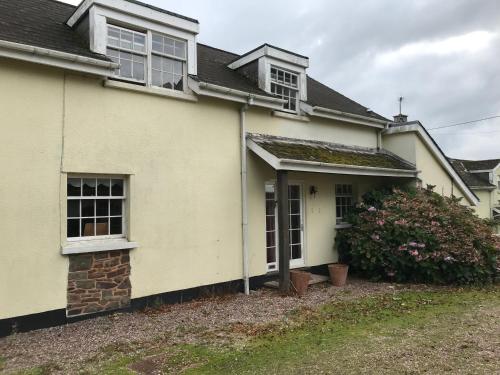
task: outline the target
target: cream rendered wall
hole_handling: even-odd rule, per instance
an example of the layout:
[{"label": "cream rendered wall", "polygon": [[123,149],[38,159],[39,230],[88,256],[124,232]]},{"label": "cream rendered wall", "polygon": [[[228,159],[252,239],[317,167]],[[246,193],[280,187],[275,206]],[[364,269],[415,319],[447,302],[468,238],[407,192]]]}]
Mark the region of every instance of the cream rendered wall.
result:
[{"label": "cream rendered wall", "polygon": [[[99,80],[33,65],[1,60],[0,83],[1,121],[3,140],[0,162],[3,178],[0,188],[0,211],[3,215],[0,235],[4,244],[0,253],[0,319],[65,308],[68,267],[68,257],[61,254],[61,245],[65,243],[66,229],[66,173],[120,174],[129,176],[129,239],[139,242],[139,248],[131,250],[132,284],[132,298],[242,278],[239,124],[239,106],[220,101],[204,100],[194,103],[104,87]],[[64,123],[64,159],[60,171],[63,136]]]},{"label": "cream rendered wall", "polygon": [[253,108],[247,115],[246,127],[248,132],[303,139],[315,140],[359,146],[368,147],[377,147],[377,129],[355,124],[342,123],[338,121],[322,119],[323,118],[312,117],[310,122],[289,119],[276,116],[270,116],[269,111]]},{"label": "cream rendered wall", "polygon": [[131,251],[131,266],[132,298],[205,285],[242,278],[239,124],[238,106],[211,100],[201,100],[195,103],[102,87],[92,80],[72,76],[67,83],[64,172],[130,174],[130,240],[139,242],[139,248]]},{"label": "cream rendered wall", "polygon": [[480,201],[478,205],[474,207],[474,210],[479,217],[484,218],[491,218],[492,206],[492,191],[488,190],[474,190],[474,192],[479,199]]},{"label": "cream rendered wall", "polygon": [[65,307],[68,264],[67,258],[60,255],[60,172],[63,80],[62,71],[39,67],[35,70],[28,64],[0,59],[0,125],[2,136],[2,147],[0,153],[0,168],[2,175],[0,186],[0,210],[2,214],[0,229],[2,248],[0,252],[0,319],[50,310]]},{"label": "cream rendered wall", "polygon": [[[418,176],[422,181],[422,185],[424,188],[427,184],[436,186],[434,191],[445,196],[451,196],[452,192],[456,197],[464,197],[463,193],[458,186],[454,183],[452,178],[447,171],[443,168],[439,162],[434,156],[431,151],[418,136],[416,132],[401,133],[391,134],[383,136],[382,144],[384,148],[409,161],[415,164],[417,168],[420,172]],[[464,198],[461,203],[468,205],[468,201]]]}]

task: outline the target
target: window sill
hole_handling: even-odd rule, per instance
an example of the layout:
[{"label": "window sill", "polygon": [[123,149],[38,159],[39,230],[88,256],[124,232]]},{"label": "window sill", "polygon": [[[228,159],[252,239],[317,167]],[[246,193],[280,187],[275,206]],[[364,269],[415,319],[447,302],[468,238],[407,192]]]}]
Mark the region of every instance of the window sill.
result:
[{"label": "window sill", "polygon": [[126,239],[114,239],[92,240],[78,241],[72,242],[62,246],[62,255],[79,254],[86,253],[107,251],[129,249],[137,248],[139,246],[137,242],[130,242]]},{"label": "window sill", "polygon": [[275,110],[272,113],[273,116],[298,121],[306,122],[310,122],[310,121],[309,117],[296,114],[296,113],[287,112]]},{"label": "window sill", "polygon": [[148,87],[131,83],[113,80],[107,79],[109,80],[104,81],[104,86],[108,88],[119,89],[135,92],[148,94],[158,96],[167,97],[175,99],[188,101],[193,102],[197,102],[198,100],[196,96],[192,94],[189,94],[184,92],[153,87]]},{"label": "window sill", "polygon": [[335,229],[343,229],[352,227],[352,224],[346,223],[342,223],[340,224],[336,224]]}]

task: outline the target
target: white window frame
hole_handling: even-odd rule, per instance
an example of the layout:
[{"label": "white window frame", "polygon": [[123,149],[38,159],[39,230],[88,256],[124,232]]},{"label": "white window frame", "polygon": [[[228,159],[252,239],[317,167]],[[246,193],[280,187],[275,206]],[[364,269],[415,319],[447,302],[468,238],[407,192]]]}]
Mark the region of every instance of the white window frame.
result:
[{"label": "white window frame", "polygon": [[[271,93],[290,102],[291,102],[292,96],[285,96],[275,93],[272,88],[274,86],[272,85],[279,86],[283,89],[286,89],[295,92],[295,110],[287,108],[285,108],[285,104],[283,104],[283,111],[291,113],[298,113],[299,109],[300,91],[300,73],[296,72],[274,65],[270,65],[268,75],[269,73],[270,84],[269,88]],[[291,77],[295,77],[296,85],[291,84],[287,84],[283,81],[284,82],[279,82],[277,78],[273,78],[272,71],[274,68],[276,71],[276,77],[281,71],[284,77],[288,73]]]},{"label": "white window frame", "polygon": [[[187,92],[187,88],[188,52],[188,40],[160,32],[147,29],[142,31],[120,26],[112,22],[108,22],[106,25],[106,51],[109,49],[117,50],[127,52],[133,54],[145,56],[145,64],[144,80],[139,80],[127,77],[124,77],[117,74],[113,78],[118,80],[142,85],[148,87],[166,90],[170,92]],[[154,55],[182,62],[182,74],[183,88],[182,90],[178,90],[167,88],[160,86],[156,86],[152,84],[152,58]],[[134,33],[139,33],[145,35],[145,52],[140,52],[111,45],[108,42],[109,27],[111,27]],[[162,37],[166,37],[176,41],[180,41],[184,43],[184,58],[156,51],[153,51],[152,44],[153,34],[161,35]]]},{"label": "white window frame", "polygon": [[[347,205],[338,205],[338,198],[351,198],[351,205],[349,206],[352,209],[354,206],[354,188],[353,184],[345,183],[334,184],[335,202],[336,225],[344,225],[348,223],[345,220],[345,212],[343,211],[347,211],[346,207],[348,207]],[[350,194],[343,192],[343,186],[350,186]],[[339,206],[341,211],[344,215],[338,216],[337,213],[337,209]],[[342,193],[338,194],[337,189],[338,186],[341,186]]]},{"label": "white window frame", "polygon": [[[96,186],[96,196],[69,196],[66,190],[66,219],[65,223],[66,227],[66,242],[91,241],[111,239],[122,239],[127,238],[127,206],[128,184],[126,177],[118,175],[72,174],[67,175],[66,187],[69,179],[118,179],[123,181],[123,196],[97,196],[97,183]],[[106,199],[108,200],[113,199],[121,199],[122,203],[121,213],[122,223],[122,234],[106,235],[83,236],[75,237],[68,237],[67,225],[68,220],[72,218],[67,216],[67,209],[68,201],[73,200],[89,200],[91,199],[95,200]],[[80,207],[79,225],[79,229],[81,232],[81,224],[82,216]],[[110,208],[108,205],[108,216],[102,216],[105,217],[118,217],[118,215],[110,216]],[[94,214],[93,218],[98,218],[96,214],[96,209],[97,205],[95,203],[94,208]],[[80,189],[84,189],[82,185]],[[111,185],[110,187],[110,195],[111,193]]]},{"label": "white window frame", "polygon": [[[305,204],[304,185],[302,181],[295,181],[291,180],[288,184],[290,186],[299,186],[300,202],[300,213],[301,258],[291,259],[291,243],[289,243],[290,259],[290,269],[304,267],[306,263],[306,229],[305,231],[306,213]],[[279,271],[279,233],[278,218],[277,205],[275,205],[275,241],[276,261],[271,263],[267,263],[267,252],[268,248],[267,243],[267,227],[265,227],[265,232],[266,236],[265,240],[266,260],[266,266],[267,272],[275,272]],[[265,183],[265,192],[267,192],[266,187],[269,186],[273,186],[275,197],[277,200],[276,183],[275,179]],[[290,210],[289,208],[288,216],[289,222],[291,218]],[[290,234],[290,230],[288,227],[288,231]],[[290,199],[288,203],[290,205]]]}]

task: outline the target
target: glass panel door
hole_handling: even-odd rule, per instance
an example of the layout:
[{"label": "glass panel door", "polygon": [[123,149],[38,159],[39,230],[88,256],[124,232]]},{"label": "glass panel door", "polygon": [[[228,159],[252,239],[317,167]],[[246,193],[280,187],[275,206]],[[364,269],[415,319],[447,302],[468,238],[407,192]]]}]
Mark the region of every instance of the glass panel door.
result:
[{"label": "glass panel door", "polygon": [[[304,260],[303,241],[304,237],[302,189],[301,185],[295,184],[289,184],[289,226],[290,268],[304,266]],[[275,188],[274,184],[265,184],[266,204],[266,243],[267,271],[273,271],[278,270],[278,236],[277,209]]]}]

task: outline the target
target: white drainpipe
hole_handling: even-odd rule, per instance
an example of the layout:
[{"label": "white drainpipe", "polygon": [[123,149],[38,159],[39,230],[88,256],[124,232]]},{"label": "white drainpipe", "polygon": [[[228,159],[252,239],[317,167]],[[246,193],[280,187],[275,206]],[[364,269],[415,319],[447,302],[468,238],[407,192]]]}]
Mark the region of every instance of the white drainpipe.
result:
[{"label": "white drainpipe", "polygon": [[[243,260],[243,270],[244,290],[246,295],[249,295],[250,290],[249,287],[249,265],[248,242],[248,213],[247,190],[247,159],[246,150],[247,146],[246,141],[246,127],[245,123],[246,117],[246,110],[249,108],[247,103],[240,108],[240,135],[241,151],[240,149],[241,157],[241,184],[242,206],[242,238]],[[251,100],[249,100],[249,101],[251,105]]]}]

